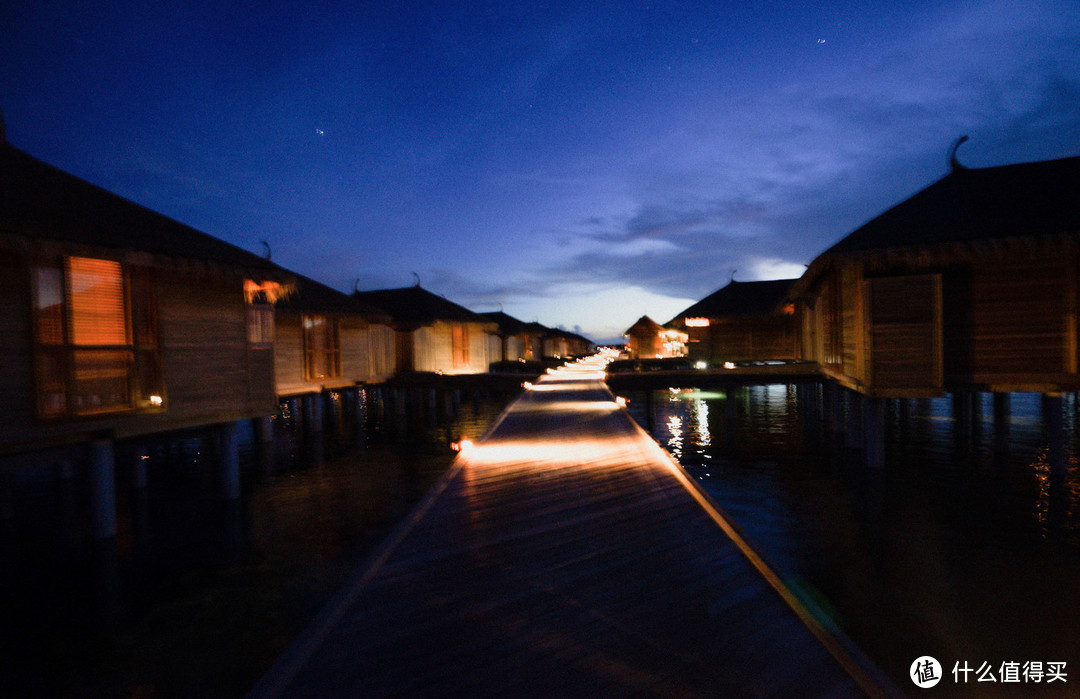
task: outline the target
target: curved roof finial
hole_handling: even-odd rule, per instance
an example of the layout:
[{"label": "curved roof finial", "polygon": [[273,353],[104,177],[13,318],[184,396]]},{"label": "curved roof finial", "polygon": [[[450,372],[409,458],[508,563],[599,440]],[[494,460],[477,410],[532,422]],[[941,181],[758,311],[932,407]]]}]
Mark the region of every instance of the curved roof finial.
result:
[{"label": "curved roof finial", "polygon": [[950,156],[950,171],[954,172],[958,170],[968,169],[959,162],[956,155],[959,147],[970,138],[966,135],[963,135],[955,142],[951,149]]},{"label": "curved roof finial", "polygon": [[735,283],[735,275],[737,271],[737,268],[733,268],[730,275],[729,280],[729,284],[731,283]]},{"label": "curved roof finial", "polygon": [[264,258],[268,261],[272,261],[272,253],[270,245],[267,240],[262,240],[261,242],[265,250],[264,254]]},{"label": "curved roof finial", "polygon": [[416,272],[412,272],[413,277],[414,275],[415,281],[415,287],[419,288],[421,285],[421,281],[419,276]]},{"label": "curved roof finial", "polygon": [[355,293],[359,293],[359,286],[361,279],[362,278],[358,277],[354,280],[353,292]]}]

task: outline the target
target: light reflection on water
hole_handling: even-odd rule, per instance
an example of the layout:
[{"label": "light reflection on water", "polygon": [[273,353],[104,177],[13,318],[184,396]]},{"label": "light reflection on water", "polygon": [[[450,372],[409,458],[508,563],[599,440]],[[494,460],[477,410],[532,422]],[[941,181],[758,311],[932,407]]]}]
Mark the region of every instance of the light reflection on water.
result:
[{"label": "light reflection on water", "polygon": [[303,439],[300,401],[286,401],[274,422],[275,443],[268,460],[251,443],[255,431],[245,428],[241,453],[243,496],[238,504],[222,502],[210,440],[196,432],[149,446],[148,489],[136,493],[127,488],[126,445],[117,444],[119,532],[116,541],[99,546],[87,538],[87,505],[81,482],[28,484],[20,489],[18,518],[0,528],[0,696],[241,696],[447,468],[454,455],[449,444],[463,435],[476,437],[486,430],[513,396],[467,391],[414,392],[413,396],[388,392],[364,404],[365,446],[357,449],[356,412],[343,397],[325,402],[325,432],[316,445]]},{"label": "light reflection on water", "polygon": [[[886,414],[886,469],[868,471],[843,436],[832,436],[821,421],[820,386],[779,384],[739,388],[723,393],[688,389],[626,394],[629,410],[748,534],[795,590],[829,614],[906,691],[909,664],[919,655],[934,655],[949,669],[955,661],[989,662],[1066,660],[1080,674],[1080,524],[1080,488],[1075,457],[1064,477],[1051,477],[1038,394],[1012,394],[1008,453],[995,453],[992,395],[981,396],[969,436],[956,438],[950,397],[889,404]],[[1066,427],[1071,430],[1077,405],[1066,401]]]}]

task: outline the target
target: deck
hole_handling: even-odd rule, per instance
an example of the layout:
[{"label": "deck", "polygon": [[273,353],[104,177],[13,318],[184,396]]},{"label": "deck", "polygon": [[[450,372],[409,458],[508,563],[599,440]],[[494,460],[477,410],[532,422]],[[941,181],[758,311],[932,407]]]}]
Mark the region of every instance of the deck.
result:
[{"label": "deck", "polygon": [[444,479],[251,692],[252,696],[537,695],[760,696],[859,696],[892,693],[876,674],[843,639],[816,621],[663,450],[614,401],[599,372],[586,370],[553,373],[524,393],[476,445],[465,450]]}]

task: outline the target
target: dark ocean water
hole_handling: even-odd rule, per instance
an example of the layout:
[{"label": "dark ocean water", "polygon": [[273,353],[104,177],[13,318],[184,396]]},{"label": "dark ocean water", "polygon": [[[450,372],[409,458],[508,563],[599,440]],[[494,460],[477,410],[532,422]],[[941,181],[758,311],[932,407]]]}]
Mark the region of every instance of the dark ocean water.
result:
[{"label": "dark ocean water", "polygon": [[450,442],[484,432],[514,396],[476,392],[427,391],[397,396],[370,394],[365,407],[363,445],[358,448],[357,419],[343,395],[326,403],[324,438],[304,441],[297,402],[284,404],[274,426],[275,443],[271,454],[252,446],[250,429],[242,435],[242,499],[232,503],[222,500],[211,438],[197,432],[148,443],[148,487],[140,492],[125,486],[130,480],[124,465],[133,445],[117,443],[119,532],[115,541],[98,544],[88,536],[86,490],[77,467],[71,479],[24,478],[17,490],[15,520],[0,523],[0,696],[242,696],[328,600],[447,469],[454,456]]},{"label": "dark ocean water", "polygon": [[[972,431],[957,436],[949,398],[888,405],[885,469],[867,470],[859,452],[828,432],[814,405],[814,388],[778,384],[737,389],[728,393],[688,390],[628,393],[630,411],[746,532],[793,589],[833,620],[906,692],[1047,696],[1080,693],[1080,477],[1073,457],[1064,478],[1050,477],[1040,395],[1012,394],[1008,452],[995,452],[992,397],[984,394]],[[1067,682],[1004,684],[999,679],[1002,663],[1066,662]],[[938,658],[947,678],[932,690],[920,690],[907,678],[911,663],[922,654]],[[956,684],[951,669],[966,662],[974,670],[986,662],[999,682]],[[1065,402],[1066,426],[1071,432],[1077,407],[1071,398]]]},{"label": "dark ocean water", "polygon": [[[275,449],[268,455],[245,441],[242,456],[244,496],[233,505],[221,500],[211,441],[194,432],[150,446],[147,489],[119,488],[119,536],[104,546],[87,536],[85,486],[77,477],[20,483],[15,519],[0,525],[1,696],[241,696],[444,472],[453,458],[450,442],[486,431],[513,395],[419,392],[405,401],[371,395],[363,417],[365,446],[357,448],[356,417],[344,399],[327,403],[324,439],[304,441],[297,404],[286,404],[275,424]],[[777,384],[720,393],[685,389],[628,394],[630,411],[734,519],[795,591],[836,622],[905,692],[919,692],[906,678],[910,663],[922,654],[937,657],[947,675],[935,694],[1056,696],[1076,689],[1080,674],[1080,498],[1075,458],[1063,478],[1050,477],[1039,396],[1014,393],[1007,453],[995,452],[993,413],[988,395],[972,432],[957,440],[949,399],[912,402],[903,410],[892,404],[887,413],[887,468],[869,471],[845,441],[828,433],[806,388]],[[949,670],[958,662],[977,666],[1032,662],[1067,662],[1068,684],[954,684]],[[1077,405],[1066,400],[1066,427],[1072,432]],[[117,444],[118,464],[131,445]]]}]

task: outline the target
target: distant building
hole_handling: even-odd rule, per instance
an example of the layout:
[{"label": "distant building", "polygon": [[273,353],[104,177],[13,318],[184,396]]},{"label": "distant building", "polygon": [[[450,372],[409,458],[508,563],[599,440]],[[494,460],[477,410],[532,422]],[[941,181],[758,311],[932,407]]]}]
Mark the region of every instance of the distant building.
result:
[{"label": "distant building", "polygon": [[548,329],[547,334],[542,338],[543,358],[564,359],[586,356],[595,351],[595,346],[593,342],[582,335],[559,329]]},{"label": "distant building", "polygon": [[389,314],[396,335],[395,354],[397,372],[421,371],[451,374],[486,372],[493,360],[491,343],[488,336],[497,332],[497,324],[461,306],[416,285],[412,287],[355,292],[353,297]]},{"label": "distant building", "polygon": [[787,297],[796,279],[770,281],[738,282],[733,280],[727,285],[687,308],[667,323],[667,327],[687,333],[687,356],[693,361],[700,361],[715,365],[726,362],[780,360],[796,360],[802,358],[795,304]]},{"label": "distant building", "polygon": [[814,260],[793,291],[803,310],[801,332],[806,358],[817,361],[828,375],[853,388],[876,395],[931,395],[957,390],[1057,392],[1079,390],[1077,317],[1080,258],[1080,158],[973,169],[955,164],[951,173],[855,230]]},{"label": "distant building", "polygon": [[623,333],[627,338],[627,352],[630,358],[634,359],[647,358],[669,358],[686,356],[686,343],[688,336],[686,332],[678,329],[666,328],[644,315]]},{"label": "distant building", "polygon": [[393,375],[395,368],[395,337],[388,314],[352,296],[339,292],[311,279],[296,275],[296,292],[277,304],[274,347],[276,386],[279,397],[354,386],[358,384],[381,381]]},{"label": "distant building", "polygon": [[525,323],[501,311],[478,314],[496,324],[498,329],[491,335],[494,343],[492,350],[492,361],[514,361],[521,360],[530,361],[539,360],[541,356],[541,338],[548,332],[547,328],[534,323]]}]

